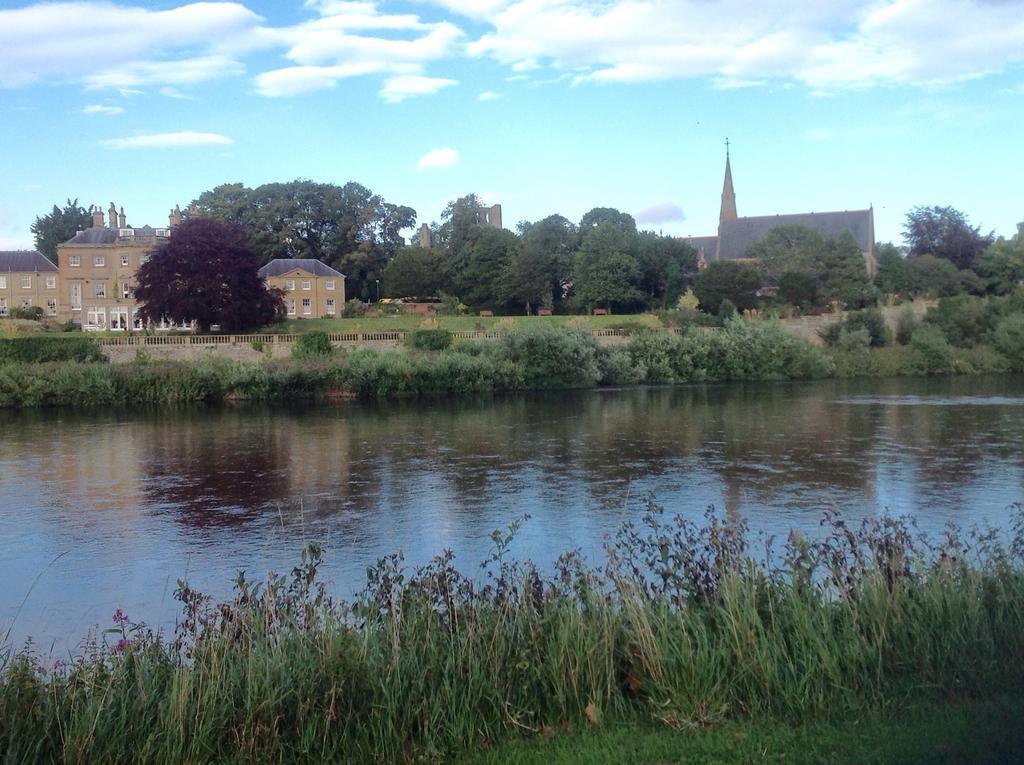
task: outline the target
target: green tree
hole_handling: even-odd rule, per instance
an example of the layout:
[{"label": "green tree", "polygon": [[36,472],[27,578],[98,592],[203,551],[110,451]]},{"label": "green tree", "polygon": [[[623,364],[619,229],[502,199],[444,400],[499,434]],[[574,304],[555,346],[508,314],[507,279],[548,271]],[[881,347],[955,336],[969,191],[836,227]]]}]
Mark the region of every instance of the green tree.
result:
[{"label": "green tree", "polygon": [[520,241],[512,232],[486,225],[476,227],[466,250],[465,266],[454,282],[462,301],[477,308],[499,309],[507,303],[506,279],[509,268],[519,253]]},{"label": "green tree", "polygon": [[885,295],[909,295],[913,293],[915,288],[913,276],[907,258],[902,255],[897,247],[891,243],[880,243],[875,246],[877,267],[874,281],[879,290]]},{"label": "green tree", "polygon": [[757,292],[761,285],[761,276],[758,270],[747,264],[728,260],[712,262],[698,274],[693,286],[694,292],[700,301],[702,310],[708,313],[717,314],[723,302],[728,301],[741,310],[753,308],[757,303]]},{"label": "green tree", "polygon": [[931,206],[917,206],[907,214],[904,229],[904,239],[911,256],[929,255],[948,261],[959,269],[967,269],[972,267],[976,258],[993,243],[994,237],[992,233],[981,235],[979,226],[971,226],[965,214],[951,207]]},{"label": "green tree", "polygon": [[215,324],[230,332],[254,330],[283,315],[283,300],[280,291],[269,289],[258,275],[259,259],[248,245],[242,227],[203,217],[190,217],[172,230],[169,239],[151,252],[149,258],[139,268],[136,277],[135,299],[140,303],[139,316],[143,321],[157,323],[166,318],[175,322],[196,322],[202,332]]},{"label": "green tree", "polygon": [[864,256],[852,234],[848,231],[844,231],[836,238],[827,241],[822,260],[824,278],[822,286],[822,294],[825,299],[839,301],[850,309],[858,309],[877,303],[877,292],[868,274]]},{"label": "green tree", "polygon": [[415,247],[406,247],[398,250],[388,262],[383,272],[383,294],[392,297],[404,297],[408,296],[429,297],[437,296],[448,289],[448,284],[443,255],[438,250]]},{"label": "green tree", "polygon": [[579,227],[579,234],[582,244],[582,238],[603,223],[609,224],[629,237],[637,233],[635,218],[614,208],[597,207],[590,210],[582,217]]},{"label": "green tree", "polygon": [[942,259],[929,255],[921,255],[916,257],[908,258],[908,267],[914,286],[914,292],[931,297],[945,297],[959,294],[965,291],[964,275],[971,272],[963,272],[947,260]]},{"label": "green tree", "polygon": [[636,233],[615,220],[604,220],[585,231],[574,262],[572,294],[575,304],[588,310],[596,306],[603,306],[611,313],[613,306],[620,309],[633,307],[643,300],[643,294],[637,286],[641,273],[636,258]]},{"label": "green tree", "polygon": [[745,254],[747,258],[756,259],[764,278],[764,283],[769,286],[778,287],[783,274],[797,272],[806,274],[819,283],[823,280],[825,268],[822,259],[826,249],[826,241],[815,231],[807,227],[796,225],[782,225],[772,229],[763,237],[752,244]]},{"label": "green tree", "polygon": [[335,266],[346,275],[346,292],[353,297],[372,298],[387,261],[404,242],[399,232],[415,223],[415,211],[411,208],[389,203],[360,184],[350,182],[343,186],[298,180],[286,183],[269,183],[251,190],[240,184],[225,184],[203,193],[194,203],[200,214],[243,226],[253,249],[263,264],[275,258],[312,258]]},{"label": "green tree", "polygon": [[[521,252],[509,273],[508,291],[515,301],[526,304],[551,307],[563,299],[571,276],[573,259],[578,241],[578,233],[575,225],[561,215],[551,215],[535,223],[521,223],[518,227],[522,244]],[[541,283],[542,279],[548,280],[546,286]]]},{"label": "green tree", "polygon": [[1000,236],[993,245],[987,249],[976,259],[973,270],[982,278],[989,293],[999,295],[1009,294],[1024,282],[1024,222],[1017,224],[1017,233],[1009,239]]},{"label": "green tree", "polygon": [[63,209],[54,204],[51,212],[43,216],[38,216],[30,228],[33,235],[36,249],[53,263],[57,263],[57,249],[59,245],[74,237],[77,232],[91,226],[91,215],[85,208],[79,205],[77,198],[73,200],[69,199]]},{"label": "green tree", "polygon": [[778,296],[788,304],[798,306],[805,311],[820,304],[820,297],[817,280],[812,274],[800,271],[785,271],[779,279],[778,290]]},{"label": "green tree", "polygon": [[637,259],[640,270],[640,288],[646,296],[649,306],[663,309],[674,304],[683,293],[697,272],[697,252],[683,240],[672,237],[662,236],[652,232],[641,232],[638,236],[638,252]]}]

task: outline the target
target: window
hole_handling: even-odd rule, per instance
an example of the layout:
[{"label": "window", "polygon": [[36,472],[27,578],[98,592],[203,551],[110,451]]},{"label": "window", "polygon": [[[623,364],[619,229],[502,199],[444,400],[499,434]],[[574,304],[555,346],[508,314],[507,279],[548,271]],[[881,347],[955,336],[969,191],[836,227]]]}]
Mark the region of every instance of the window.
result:
[{"label": "window", "polygon": [[289,315],[295,315],[295,302],[294,298],[286,298],[285,301],[287,313]]},{"label": "window", "polygon": [[335,290],[335,279],[329,279],[325,281],[325,290]]},{"label": "window", "polygon": [[92,327],[106,327],[106,312],[105,308],[90,308],[87,310],[86,325]]},{"label": "window", "polygon": [[131,288],[129,282],[125,281],[121,283],[122,289],[122,298],[127,299],[131,298]]},{"label": "window", "polygon": [[134,229],[128,228],[120,228],[119,231],[119,237],[123,238],[127,238],[134,237]]},{"label": "window", "polygon": [[82,283],[77,281],[69,284],[69,298],[70,306],[72,311],[80,311],[82,307]]},{"label": "window", "polygon": [[302,311],[303,315],[311,315],[311,299],[305,297],[302,301]]},{"label": "window", "polygon": [[51,276],[49,275],[45,277],[45,284],[47,289],[56,289],[56,276]]},{"label": "window", "polygon": [[98,282],[94,284],[94,298],[106,298],[106,286],[105,282]]},{"label": "window", "polygon": [[68,263],[69,267],[80,267],[81,262],[79,255],[69,255],[68,258]]},{"label": "window", "polygon": [[47,314],[51,316],[55,316],[57,312],[57,303],[56,299],[52,298],[48,298],[46,302],[46,310]]},{"label": "window", "polygon": [[157,237],[169,237],[171,231],[167,228],[156,228],[153,234]]},{"label": "window", "polygon": [[7,287],[7,277],[2,275],[0,275],[0,289],[6,289]]},{"label": "window", "polygon": [[329,315],[335,315],[335,300],[332,298],[328,298],[326,301],[326,313]]},{"label": "window", "polygon": [[31,276],[21,276],[21,287],[25,289],[31,289],[32,284],[31,283],[32,281]]},{"label": "window", "polygon": [[122,255],[121,258],[121,266],[126,268],[129,264],[129,256],[127,255]]},{"label": "window", "polygon": [[94,256],[94,267],[105,267],[105,256],[100,255],[98,256]]},{"label": "window", "polygon": [[6,316],[8,312],[7,299],[5,298],[0,298],[0,316]]},{"label": "window", "polygon": [[293,279],[289,279],[285,281],[285,287],[284,287],[286,291],[295,291],[295,282]]},{"label": "window", "polygon": [[311,289],[311,281],[309,280],[302,280],[301,285],[302,290],[307,291]]}]

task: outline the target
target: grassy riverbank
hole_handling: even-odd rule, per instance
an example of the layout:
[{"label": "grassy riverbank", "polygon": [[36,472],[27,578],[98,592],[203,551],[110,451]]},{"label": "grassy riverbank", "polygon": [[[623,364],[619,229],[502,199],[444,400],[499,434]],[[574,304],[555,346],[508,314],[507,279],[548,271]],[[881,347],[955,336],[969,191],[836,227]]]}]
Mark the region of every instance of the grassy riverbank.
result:
[{"label": "grassy riverbank", "polygon": [[197,362],[154,362],[142,352],[136,362],[115,365],[90,361],[84,341],[68,348],[76,353],[65,361],[46,362],[0,361],[0,407],[211,402],[229,400],[284,400],[320,396],[357,397],[367,399],[438,396],[525,390],[587,388],[602,385],[617,385],[801,379],[867,376],[992,373],[1011,371],[1024,366],[1024,351],[1015,355],[1013,345],[1004,353],[983,345],[967,348],[953,347],[931,326],[917,331],[907,345],[870,348],[866,331],[832,349],[821,349],[789,334],[773,322],[736,320],[713,332],[694,327],[681,335],[655,330],[637,332],[626,347],[602,348],[588,331],[545,326],[514,328],[492,341],[458,342],[446,348],[452,337],[442,330],[415,333],[410,339],[441,351],[341,351],[332,349],[325,336],[305,335],[290,359],[248,363],[213,357]]},{"label": "grassy riverbank", "polygon": [[[493,555],[467,575],[447,554],[416,570],[405,569],[401,556],[388,556],[369,569],[366,588],[350,602],[335,601],[316,577],[321,551],[312,545],[292,573],[254,583],[239,575],[233,602],[216,604],[179,582],[183,615],[174,636],[158,637],[117,611],[110,635],[64,665],[30,650],[0,654],[0,749],[11,761],[120,762],[434,762],[482,751],[474,761],[529,761],[538,749],[548,762],[591,761],[628,744],[662,759],[707,751],[722,762],[749,762],[747,739],[797,753],[805,736],[817,752],[850,752],[855,737],[910,729],[920,737],[960,713],[997,720],[1006,702],[1024,695],[1024,513],[1012,509],[1004,533],[951,531],[929,541],[899,519],[881,518],[854,525],[827,515],[820,540],[792,536],[766,555],[766,539],[750,539],[743,526],[710,512],[701,524],[667,516],[652,504],[639,522],[625,525],[607,541],[605,562],[594,568],[570,552],[544,572],[506,554],[515,529],[495,534]],[[974,732],[997,749],[1020,745],[1019,729],[993,734],[990,724]],[[534,740],[524,749],[509,742]]]}]

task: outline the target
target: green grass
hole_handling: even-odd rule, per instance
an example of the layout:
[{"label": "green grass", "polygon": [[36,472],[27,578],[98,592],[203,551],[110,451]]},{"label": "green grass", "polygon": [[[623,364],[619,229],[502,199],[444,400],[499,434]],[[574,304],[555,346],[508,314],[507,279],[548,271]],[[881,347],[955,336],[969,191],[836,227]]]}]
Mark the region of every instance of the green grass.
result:
[{"label": "green grass", "polygon": [[293,319],[284,323],[284,331],[291,333],[302,333],[312,331],[322,331],[334,333],[392,331],[409,331],[436,324],[438,328],[454,331],[467,331],[491,329],[496,327],[527,326],[576,326],[588,329],[597,329],[628,325],[662,326],[654,314],[586,316],[563,315],[553,316],[509,316],[505,317],[453,316],[426,317],[406,315],[351,319]]},{"label": "green grass", "polygon": [[988,699],[925,704],[894,710],[884,716],[873,714],[838,722],[808,722],[796,725],[782,722],[730,723],[705,728],[673,728],[648,724],[622,724],[571,732],[548,730],[531,738],[493,747],[484,742],[480,752],[454,761],[459,765],[567,765],[581,763],[592,765],[668,765],[672,763],[716,763],[724,765],[777,762],[781,765],[935,765],[942,764],[1007,765],[1024,761],[1024,695],[1011,695]]}]

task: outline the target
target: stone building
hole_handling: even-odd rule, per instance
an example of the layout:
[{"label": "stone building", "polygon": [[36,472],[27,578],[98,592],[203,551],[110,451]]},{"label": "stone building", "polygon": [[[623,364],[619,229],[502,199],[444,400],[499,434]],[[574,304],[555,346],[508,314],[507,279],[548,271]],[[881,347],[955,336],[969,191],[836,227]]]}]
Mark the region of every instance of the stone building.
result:
[{"label": "stone building", "polygon": [[135,227],[128,225],[123,206],[119,211],[111,202],[106,225],[100,206],[92,207],[92,225],[58,247],[59,289],[58,315],[65,320],[71,320],[88,330],[111,330],[120,331],[143,328],[136,316],[137,306],[133,296],[136,272],[152,250],[167,240],[173,227],[182,221],[181,212],[177,207],[169,213],[168,227],[154,228],[149,226]]},{"label": "stone building", "polygon": [[817,212],[738,217],[736,199],[727,144],[726,166],[721,200],[719,225],[717,235],[711,236],[685,237],[701,258],[708,263],[721,260],[744,260],[750,246],[778,226],[795,225],[808,228],[827,238],[834,238],[847,231],[852,234],[862,252],[869,275],[874,275],[876,268],[873,216],[873,208],[830,212]]},{"label": "stone building", "polygon": [[19,250],[15,251],[0,251],[0,318],[8,316],[14,309],[37,307],[42,308],[44,316],[54,317],[58,316],[59,276],[57,267],[38,251],[30,250]]},{"label": "stone building", "polygon": [[345,303],[345,275],[316,259],[275,259],[260,268],[258,273],[269,286],[284,290],[287,318],[318,318],[338,316]]}]

